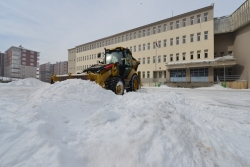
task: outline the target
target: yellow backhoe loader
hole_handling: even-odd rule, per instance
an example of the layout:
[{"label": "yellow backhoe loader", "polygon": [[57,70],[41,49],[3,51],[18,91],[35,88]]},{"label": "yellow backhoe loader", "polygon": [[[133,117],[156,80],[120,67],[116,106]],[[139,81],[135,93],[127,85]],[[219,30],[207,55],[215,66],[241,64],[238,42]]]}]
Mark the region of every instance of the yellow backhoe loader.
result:
[{"label": "yellow backhoe loader", "polygon": [[102,87],[106,89],[112,90],[115,94],[122,95],[124,94],[124,88],[127,92],[130,91],[135,91],[140,89],[141,81],[141,74],[139,71],[137,74],[137,69],[140,62],[133,58],[131,51],[129,49],[121,47],[117,47],[112,49],[105,49],[103,56],[100,52],[98,55],[98,58],[103,58],[103,62],[98,61],[98,63],[82,71],[82,73],[65,75],[57,75],[59,76],[53,75],[51,78],[51,84],[52,84],[58,81],[62,81],[68,79],[73,79],[75,78],[94,81]]}]

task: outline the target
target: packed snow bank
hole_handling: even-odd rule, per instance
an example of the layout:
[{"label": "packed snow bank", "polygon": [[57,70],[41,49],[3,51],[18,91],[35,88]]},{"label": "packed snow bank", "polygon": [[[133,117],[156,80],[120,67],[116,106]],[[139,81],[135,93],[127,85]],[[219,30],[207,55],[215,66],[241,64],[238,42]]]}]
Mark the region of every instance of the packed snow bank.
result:
[{"label": "packed snow bank", "polygon": [[162,92],[160,88],[149,93],[146,89],[128,93],[123,96],[116,96],[113,92],[103,89],[93,82],[74,79],[43,86],[35,92],[26,95],[19,101],[12,102],[13,95],[6,96],[0,100],[0,166],[115,166],[138,167],[151,166],[250,166],[250,121],[249,111],[239,109],[236,113],[234,108],[209,105],[201,101],[186,98],[173,91]]},{"label": "packed snow bank", "polygon": [[7,85],[14,86],[43,86],[49,84],[47,83],[46,83],[34,78],[25,78],[27,79],[22,79],[15,81],[13,81],[9,83],[7,83]]}]

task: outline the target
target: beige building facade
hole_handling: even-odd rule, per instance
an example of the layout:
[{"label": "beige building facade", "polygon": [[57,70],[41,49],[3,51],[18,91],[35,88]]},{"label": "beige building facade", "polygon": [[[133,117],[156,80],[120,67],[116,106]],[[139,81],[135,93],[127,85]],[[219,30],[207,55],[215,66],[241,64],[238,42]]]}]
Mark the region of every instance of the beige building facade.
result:
[{"label": "beige building facade", "polygon": [[[68,71],[72,73],[77,73],[89,67],[97,62],[97,53],[104,52],[104,48],[113,48],[119,46],[128,48],[132,51],[133,57],[142,62],[139,66],[138,70],[142,72],[142,83],[147,84],[158,82],[175,83],[213,83],[216,79],[216,69],[221,70],[225,65],[228,70],[236,64],[236,60],[233,56],[229,56],[226,54],[222,55],[227,57],[222,58],[214,56],[216,51],[219,48],[223,47],[230,50],[233,49],[231,37],[226,35],[226,38],[230,38],[230,40],[218,38],[217,34],[224,34],[225,32],[219,32],[220,28],[215,29],[214,8],[214,4],[206,7],[173,17],[143,26],[117,34],[78,46],[68,50]],[[225,41],[222,47],[219,40]],[[234,53],[238,51],[234,46]],[[226,51],[231,55],[233,52]],[[239,38],[236,40],[240,41],[243,40]],[[220,27],[220,21],[218,24]]]}]

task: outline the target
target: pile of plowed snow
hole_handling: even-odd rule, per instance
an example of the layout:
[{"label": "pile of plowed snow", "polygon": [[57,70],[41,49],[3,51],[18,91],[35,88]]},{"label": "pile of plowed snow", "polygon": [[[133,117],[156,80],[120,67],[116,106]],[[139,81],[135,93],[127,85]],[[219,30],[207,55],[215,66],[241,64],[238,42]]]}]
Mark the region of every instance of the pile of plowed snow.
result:
[{"label": "pile of plowed snow", "polygon": [[197,100],[195,101],[181,96],[170,89],[168,93],[159,91],[147,93],[147,89],[142,89],[137,92],[127,93],[123,96],[118,96],[109,90],[105,90],[94,82],[74,79],[56,83],[52,85],[47,84],[36,91],[24,96],[22,100],[12,103],[10,95],[9,100],[5,97],[6,106],[0,103],[0,166],[81,166],[121,166],[132,167],[137,166],[141,167],[150,166],[250,166],[250,148],[246,146],[250,143],[247,135],[249,131],[249,112],[239,110],[232,116],[227,113],[233,113],[233,109],[212,106]]},{"label": "pile of plowed snow", "polygon": [[13,81],[9,83],[7,83],[7,85],[14,86],[43,86],[49,84],[47,83],[41,82],[40,80],[33,78],[25,78],[27,79],[22,79],[15,81]]}]

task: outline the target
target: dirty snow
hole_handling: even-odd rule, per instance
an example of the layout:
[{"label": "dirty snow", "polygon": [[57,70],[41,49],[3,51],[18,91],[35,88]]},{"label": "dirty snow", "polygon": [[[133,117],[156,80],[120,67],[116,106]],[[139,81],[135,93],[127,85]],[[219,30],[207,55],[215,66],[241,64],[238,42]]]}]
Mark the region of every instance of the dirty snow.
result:
[{"label": "dirty snow", "polygon": [[36,80],[26,79],[21,82],[17,81],[7,84],[0,84],[0,166],[6,167],[13,166],[19,167],[28,166],[51,166],[55,167],[82,166],[111,166],[141,167],[150,166],[238,166],[250,166],[250,91],[242,91],[226,89],[194,89],[154,88],[143,88],[137,92],[127,93],[123,96],[117,96],[110,91],[101,88],[93,82],[78,80],[68,80],[50,85]]}]

